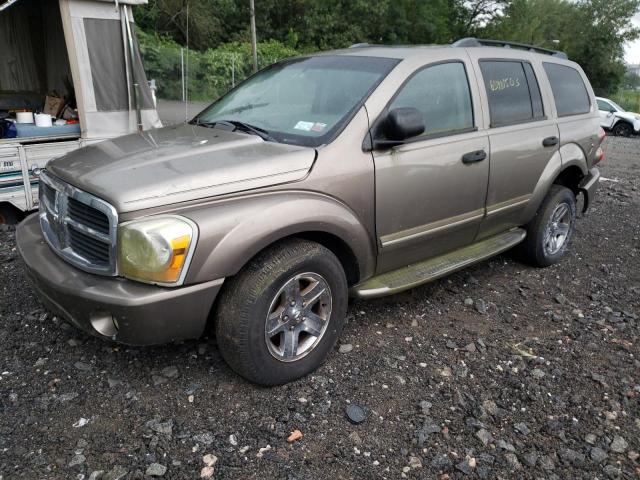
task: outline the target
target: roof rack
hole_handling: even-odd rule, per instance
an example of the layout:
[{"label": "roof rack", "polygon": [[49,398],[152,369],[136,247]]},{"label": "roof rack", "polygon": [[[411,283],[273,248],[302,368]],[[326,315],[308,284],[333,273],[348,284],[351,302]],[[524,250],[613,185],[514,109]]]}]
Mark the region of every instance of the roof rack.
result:
[{"label": "roof rack", "polygon": [[568,59],[568,56],[563,52],[521,43],[507,41],[483,39],[479,39],[472,37],[468,37],[458,40],[451,45],[454,47],[472,47],[491,46],[507,48],[514,48],[526,50],[537,53],[545,54],[564,59]]}]

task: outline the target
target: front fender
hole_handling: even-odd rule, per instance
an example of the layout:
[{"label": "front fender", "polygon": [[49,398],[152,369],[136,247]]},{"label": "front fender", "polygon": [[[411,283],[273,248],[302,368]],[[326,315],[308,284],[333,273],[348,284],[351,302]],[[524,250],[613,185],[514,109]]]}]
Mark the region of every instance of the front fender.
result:
[{"label": "front fender", "polygon": [[186,283],[197,283],[227,277],[235,274],[254,256],[264,248],[283,238],[297,234],[312,232],[320,232],[336,236],[349,246],[357,260],[361,279],[370,276],[375,268],[375,248],[372,237],[355,214],[345,205],[331,197],[313,192],[288,191],[251,195],[214,202],[181,213],[195,222],[199,228],[199,240],[186,279]]},{"label": "front fender", "polygon": [[536,185],[531,198],[523,215],[523,222],[527,223],[532,219],[556,178],[566,169],[575,166],[579,168],[584,176],[588,175],[588,171],[585,153],[580,146],[574,143],[569,143],[562,146],[550,159],[542,173]]}]

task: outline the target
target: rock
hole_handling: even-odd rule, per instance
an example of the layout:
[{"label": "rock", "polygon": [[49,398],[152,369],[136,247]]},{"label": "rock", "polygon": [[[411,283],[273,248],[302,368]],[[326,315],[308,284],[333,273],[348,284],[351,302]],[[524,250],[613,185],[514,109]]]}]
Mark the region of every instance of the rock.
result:
[{"label": "rock", "polygon": [[339,353],[345,354],[351,352],[353,349],[353,345],[351,344],[341,344],[339,347]]},{"label": "rock", "polygon": [[167,467],[161,464],[157,463],[153,463],[147,467],[146,471],[146,475],[153,476],[162,476],[166,473],[167,469]]},{"label": "rock", "polygon": [[538,464],[543,470],[550,471],[555,469],[555,465],[553,461],[549,456],[545,455],[542,455],[538,460]]},{"label": "rock", "polygon": [[474,304],[474,302],[472,298],[466,298],[464,301],[464,305],[467,306],[473,306]]},{"label": "rock", "polygon": [[491,416],[495,416],[498,412],[498,408],[496,404],[493,400],[487,400],[483,401],[482,406],[486,412],[490,414]]},{"label": "rock", "polygon": [[599,464],[604,462],[606,460],[608,456],[606,452],[602,449],[598,447],[593,447],[590,452],[590,457],[594,462]]},{"label": "rock", "polygon": [[218,458],[216,455],[212,454],[207,454],[205,455],[204,455],[202,461],[203,459],[204,464],[209,467],[214,467],[217,462],[218,462]]},{"label": "rock", "polygon": [[229,437],[229,443],[234,446],[237,446],[238,444],[238,440],[236,435],[235,434],[231,434]]},{"label": "rock", "polygon": [[603,470],[609,479],[610,478],[614,479],[619,477],[621,473],[619,469],[613,465],[606,465]]},{"label": "rock", "polygon": [[104,480],[120,480],[124,478],[128,473],[128,471],[123,467],[118,465],[114,467],[108,472],[107,472],[103,479]]},{"label": "rock", "polygon": [[534,368],[531,373],[531,376],[538,380],[542,379],[545,375],[545,373],[543,370],[536,368]]},{"label": "rock", "polygon": [[208,432],[205,432],[205,433],[194,435],[193,438],[196,442],[201,443],[205,445],[210,445],[214,442],[214,438],[212,434]]},{"label": "rock", "polygon": [[98,480],[102,478],[104,473],[104,471],[100,470],[96,471],[93,471],[88,478],[88,480]]},{"label": "rock", "polygon": [[292,432],[291,433],[287,439],[288,444],[289,443],[293,443],[299,440],[303,437],[303,435],[301,431],[296,429]]},{"label": "rock", "polygon": [[427,415],[427,417],[430,413],[430,409],[432,408],[432,403],[425,400],[422,400],[419,405],[422,412],[422,414]]},{"label": "rock", "polygon": [[462,349],[470,353],[472,353],[476,352],[476,348],[475,343],[469,343]]},{"label": "rock", "polygon": [[525,436],[529,435],[530,431],[530,430],[526,424],[522,422],[514,424],[514,429],[521,434]]},{"label": "rock", "polygon": [[154,386],[158,386],[164,384],[168,382],[168,380],[166,377],[157,375],[152,375],[152,381],[154,385]]},{"label": "rock", "polygon": [[68,467],[72,468],[84,464],[86,460],[85,456],[81,454],[77,454],[72,457],[72,458],[68,465]]},{"label": "rock", "polygon": [[73,425],[74,428],[80,428],[88,424],[90,420],[86,418],[82,417],[84,418],[80,418],[77,422],[76,421]]},{"label": "rock", "polygon": [[482,314],[486,314],[487,312],[487,307],[486,302],[482,299],[477,299],[475,303],[475,308],[478,313]]},{"label": "rock", "polygon": [[154,432],[169,436],[172,435],[173,424],[173,420],[168,420],[164,422],[160,422],[154,419],[146,423],[146,426]]},{"label": "rock", "polygon": [[516,470],[520,470],[523,468],[517,457],[515,453],[506,453],[505,456],[507,463],[511,469]]},{"label": "rock", "polygon": [[490,432],[483,428],[483,429],[478,430],[475,435],[482,443],[485,447],[486,446],[491,442],[493,441],[493,437]]},{"label": "rock", "polygon": [[162,375],[167,378],[175,378],[179,376],[179,371],[177,367],[175,366],[169,366],[162,369],[161,372]]},{"label": "rock", "polygon": [[585,437],[585,442],[591,445],[593,445],[596,443],[597,439],[596,435],[592,434],[587,434]]},{"label": "rock", "polygon": [[558,304],[563,305],[567,303],[567,301],[566,297],[562,294],[557,294],[559,295],[554,296],[554,299]]},{"label": "rock", "polygon": [[93,367],[89,364],[82,362],[79,361],[74,363],[74,367],[79,370],[84,372],[88,372],[92,370]]},{"label": "rock", "polygon": [[418,443],[421,447],[425,443],[430,435],[441,432],[440,426],[435,423],[432,418],[426,418],[422,427],[416,431]]},{"label": "rock", "polygon": [[452,340],[450,339],[446,341],[446,347],[453,350],[455,350],[458,348],[457,344]]},{"label": "rock", "polygon": [[411,469],[415,469],[422,468],[422,463],[420,458],[415,456],[411,456],[409,459],[409,466]]},{"label": "rock", "polygon": [[[456,469],[466,475],[471,475],[473,472],[473,467],[469,464],[469,459],[465,459],[456,465]],[[474,467],[475,465],[475,458],[474,460]]]},{"label": "rock", "polygon": [[108,378],[107,381],[110,388],[113,388],[123,384],[122,380],[114,378]]},{"label": "rock", "polygon": [[628,443],[626,441],[622,436],[618,435],[615,435],[617,436],[614,436],[613,440],[610,445],[610,449],[614,452],[619,453],[624,453],[628,447]]},{"label": "rock", "polygon": [[201,471],[200,478],[205,479],[212,478],[214,474],[214,467],[204,466]]},{"label": "rock", "polygon": [[349,421],[353,424],[359,424],[363,422],[366,418],[366,413],[364,409],[360,406],[356,404],[349,404],[346,409],[346,415]]},{"label": "rock", "polygon": [[507,442],[501,439],[497,441],[497,444],[498,448],[511,452],[515,452],[515,448],[512,443]]},{"label": "rock", "polygon": [[561,458],[565,463],[578,467],[583,466],[586,460],[585,455],[570,448],[566,448],[561,450],[559,454]]},{"label": "rock", "polygon": [[436,455],[432,460],[430,464],[432,468],[438,471],[445,471],[449,470],[452,466],[452,462],[447,455]]},{"label": "rock", "polygon": [[524,462],[530,467],[535,467],[538,459],[538,455],[537,453],[532,451],[533,452],[528,452],[524,454],[522,458],[523,458]]}]

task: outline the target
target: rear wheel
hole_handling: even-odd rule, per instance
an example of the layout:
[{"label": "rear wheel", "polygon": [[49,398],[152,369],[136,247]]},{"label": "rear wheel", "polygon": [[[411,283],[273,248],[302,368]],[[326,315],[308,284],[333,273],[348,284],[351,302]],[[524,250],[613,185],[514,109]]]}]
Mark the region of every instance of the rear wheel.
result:
[{"label": "rear wheel", "polygon": [[546,196],[534,218],[527,226],[527,237],[517,248],[517,252],[522,260],[534,266],[545,267],[559,262],[566,251],[573,232],[576,216],[576,200],[572,190],[559,185],[553,185]]},{"label": "rear wheel", "polygon": [[282,384],[299,378],[315,370],[325,359],[335,344],[345,321],[348,294],[346,277],[340,262],[332,252],[317,243],[295,239],[280,243],[260,254],[241,272],[229,282],[221,296],[216,314],[216,334],[220,351],[231,368],[250,381],[264,385]]},{"label": "rear wheel", "polygon": [[628,123],[623,121],[619,121],[613,128],[612,131],[615,136],[629,137],[632,134],[633,130],[632,126]]}]

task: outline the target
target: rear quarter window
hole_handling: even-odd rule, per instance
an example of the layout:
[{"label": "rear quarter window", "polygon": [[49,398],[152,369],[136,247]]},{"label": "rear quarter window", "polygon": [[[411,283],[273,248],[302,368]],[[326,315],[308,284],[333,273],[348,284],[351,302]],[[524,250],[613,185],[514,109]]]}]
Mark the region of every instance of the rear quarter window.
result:
[{"label": "rear quarter window", "polygon": [[551,86],[556,106],[558,117],[588,113],[590,110],[591,104],[587,89],[579,72],[575,69],[568,66],[544,62],[543,65]]}]

